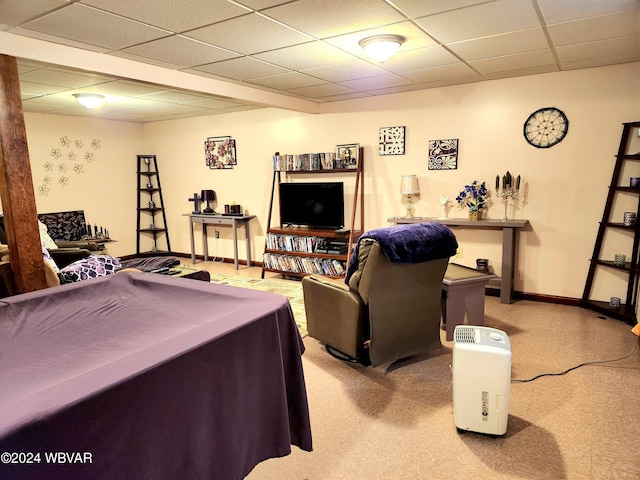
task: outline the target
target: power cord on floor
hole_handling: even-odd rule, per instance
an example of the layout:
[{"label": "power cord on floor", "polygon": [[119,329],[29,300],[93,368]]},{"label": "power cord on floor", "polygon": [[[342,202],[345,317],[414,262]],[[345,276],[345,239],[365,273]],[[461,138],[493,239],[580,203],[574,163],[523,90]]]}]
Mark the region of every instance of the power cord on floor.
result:
[{"label": "power cord on floor", "polygon": [[584,366],[591,365],[607,363],[615,362],[623,360],[631,356],[636,350],[638,346],[638,341],[636,341],[633,348],[629,353],[622,357],[614,359],[608,360],[585,362],[580,364],[576,366],[570,368],[562,372],[556,373],[548,373],[540,374],[536,376],[526,380],[514,379],[511,380],[511,383],[522,383],[531,382],[539,378],[546,376],[561,376],[566,374],[574,370]]}]

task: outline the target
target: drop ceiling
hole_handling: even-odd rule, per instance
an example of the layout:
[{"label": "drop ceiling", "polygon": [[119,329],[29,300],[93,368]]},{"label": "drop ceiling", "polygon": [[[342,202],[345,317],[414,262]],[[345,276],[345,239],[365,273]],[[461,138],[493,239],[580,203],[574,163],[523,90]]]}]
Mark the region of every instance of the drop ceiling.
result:
[{"label": "drop ceiling", "polygon": [[[640,0],[183,0],[179,2],[164,0],[2,0],[0,4],[0,53],[17,56],[24,111],[142,122],[225,113],[270,106],[289,108],[286,98],[309,105],[504,78],[640,61]],[[357,42],[376,34],[398,34],[406,38],[397,55],[381,65],[367,58]],[[11,44],[27,38],[43,46],[68,52],[69,59],[49,62],[41,56],[12,52]],[[101,108],[89,110],[76,104],[72,94],[85,91],[104,94],[107,100]],[[126,71],[105,68],[116,60],[121,64],[154,66],[153,75],[128,78]],[[77,51],[87,52],[96,60],[80,66]],[[239,94],[215,91],[218,85],[233,84]],[[199,80],[185,83],[164,81],[179,74],[178,78]]]}]

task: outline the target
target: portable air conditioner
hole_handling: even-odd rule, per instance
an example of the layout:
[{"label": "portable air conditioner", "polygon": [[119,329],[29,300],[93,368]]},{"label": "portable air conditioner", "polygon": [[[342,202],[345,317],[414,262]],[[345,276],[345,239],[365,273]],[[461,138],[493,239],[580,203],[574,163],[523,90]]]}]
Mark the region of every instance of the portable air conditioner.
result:
[{"label": "portable air conditioner", "polygon": [[454,420],[458,431],[470,431],[494,435],[503,435],[507,428],[511,375],[511,346],[507,334],[500,330],[488,327],[460,325],[455,327],[452,364],[453,380],[453,398]]}]

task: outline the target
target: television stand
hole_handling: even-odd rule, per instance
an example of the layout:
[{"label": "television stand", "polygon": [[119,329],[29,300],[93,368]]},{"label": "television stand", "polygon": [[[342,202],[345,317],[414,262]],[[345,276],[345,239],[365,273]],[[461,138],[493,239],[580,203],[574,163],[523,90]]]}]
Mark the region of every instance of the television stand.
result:
[{"label": "television stand", "polygon": [[[284,171],[286,176],[303,175],[337,175],[356,175],[350,228],[333,229],[321,228],[313,228],[306,226],[283,225],[271,228],[271,222],[274,200],[277,193],[281,178],[281,170],[274,171],[270,206],[267,224],[267,231],[261,277],[264,278],[265,272],[274,272],[289,276],[302,277],[312,274],[319,274],[336,278],[343,278],[355,243],[364,232],[364,203],[363,162],[363,150],[360,146],[357,167],[353,169],[341,169],[294,171]],[[345,248],[333,248],[338,242],[348,246]],[[359,217],[359,229],[355,228],[356,217]],[[358,202],[361,204],[358,212]]]}]

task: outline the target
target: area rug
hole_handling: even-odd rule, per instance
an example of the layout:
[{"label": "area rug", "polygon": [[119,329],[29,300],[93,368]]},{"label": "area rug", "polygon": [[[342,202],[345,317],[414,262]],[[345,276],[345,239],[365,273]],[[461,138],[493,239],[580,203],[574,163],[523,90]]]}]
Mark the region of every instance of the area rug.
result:
[{"label": "area rug", "polygon": [[292,280],[270,279],[259,279],[223,274],[211,273],[211,283],[223,284],[238,287],[260,290],[283,295],[287,297],[291,306],[295,320],[302,337],[307,337],[306,320],[306,313],[305,313],[301,282]]}]

